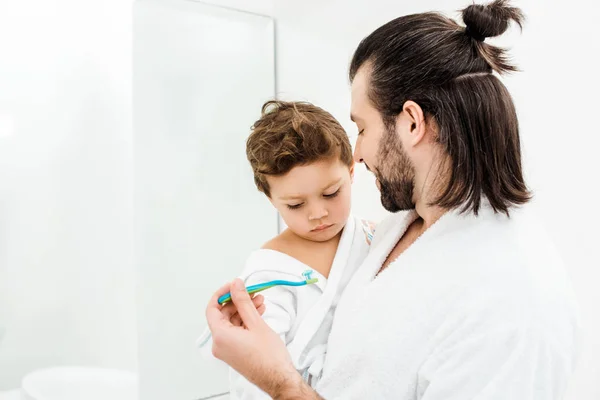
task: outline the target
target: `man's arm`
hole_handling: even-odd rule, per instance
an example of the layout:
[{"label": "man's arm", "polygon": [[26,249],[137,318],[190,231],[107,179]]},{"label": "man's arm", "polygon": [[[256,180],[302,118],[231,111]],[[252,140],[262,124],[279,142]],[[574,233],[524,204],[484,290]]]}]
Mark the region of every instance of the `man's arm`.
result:
[{"label": "man's arm", "polygon": [[[206,310],[206,316],[213,338],[213,345],[212,352],[215,357],[225,362],[276,400],[294,400],[299,399],[318,400],[322,398],[303,381],[300,375],[295,369],[285,345],[280,338],[263,320],[245,289],[244,284],[240,279],[235,279],[231,285],[226,285],[214,294],[209,303]],[[219,297],[227,292],[231,293],[232,303],[225,306],[220,306],[217,301]]]},{"label": "man's arm", "polygon": [[303,381],[299,373],[295,370],[289,372],[286,374],[274,375],[267,381],[265,381],[265,387],[260,388],[264,390],[275,400],[324,400],[321,396],[310,387],[307,383]]}]

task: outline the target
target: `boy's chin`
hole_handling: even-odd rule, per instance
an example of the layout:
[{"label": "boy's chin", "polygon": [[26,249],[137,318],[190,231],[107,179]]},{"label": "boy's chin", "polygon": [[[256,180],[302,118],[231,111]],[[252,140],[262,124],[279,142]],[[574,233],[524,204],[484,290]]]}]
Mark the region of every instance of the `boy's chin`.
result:
[{"label": "boy's chin", "polygon": [[343,227],[340,227],[339,224],[332,224],[324,229],[309,231],[306,237],[307,239],[318,242],[325,242],[330,240],[337,236],[341,231]]}]

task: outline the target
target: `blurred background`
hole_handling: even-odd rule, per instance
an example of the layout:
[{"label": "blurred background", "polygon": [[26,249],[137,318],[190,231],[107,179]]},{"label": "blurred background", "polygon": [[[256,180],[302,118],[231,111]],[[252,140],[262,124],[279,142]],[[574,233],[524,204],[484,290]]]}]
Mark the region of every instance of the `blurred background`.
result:
[{"label": "blurred background", "polygon": [[[463,0],[423,0],[416,2],[373,0],[217,0],[211,1],[171,0],[0,0],[0,399],[46,400],[62,381],[86,381],[77,388],[80,399],[174,399],[227,398],[226,366],[202,358],[193,344],[204,328],[204,307],[212,291],[238,272],[247,254],[284,227],[266,199],[255,189],[245,155],[245,140],[263,102],[275,96],[287,100],[309,100],[334,114],[354,141],[357,130],[349,118],[350,96],[347,70],[350,58],[359,41],[380,25],[402,14],[438,10],[458,18],[458,10],[471,3]],[[533,204],[568,268],[580,305],[583,327],[583,348],[566,400],[600,399],[600,257],[598,250],[600,217],[597,211],[600,133],[596,119],[600,107],[598,63],[600,36],[595,25],[600,6],[593,0],[552,1],[514,0],[528,18],[522,33],[516,28],[494,42],[507,47],[522,72],[502,78],[514,97],[520,118],[526,176],[536,196]],[[359,167],[353,189],[353,213],[377,221],[385,217],[372,176]],[[102,393],[102,379],[116,384]]]}]

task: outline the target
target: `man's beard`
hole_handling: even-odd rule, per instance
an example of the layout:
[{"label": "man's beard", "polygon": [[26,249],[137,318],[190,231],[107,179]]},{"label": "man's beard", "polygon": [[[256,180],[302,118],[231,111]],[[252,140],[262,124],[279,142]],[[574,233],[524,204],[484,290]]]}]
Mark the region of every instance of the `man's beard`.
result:
[{"label": "man's beard", "polygon": [[396,212],[414,209],[415,205],[413,200],[414,180],[415,175],[414,168],[404,150],[401,142],[397,134],[393,128],[387,128],[379,145],[378,154],[379,165],[374,172],[379,182],[380,188],[381,202],[384,208],[391,212]]}]

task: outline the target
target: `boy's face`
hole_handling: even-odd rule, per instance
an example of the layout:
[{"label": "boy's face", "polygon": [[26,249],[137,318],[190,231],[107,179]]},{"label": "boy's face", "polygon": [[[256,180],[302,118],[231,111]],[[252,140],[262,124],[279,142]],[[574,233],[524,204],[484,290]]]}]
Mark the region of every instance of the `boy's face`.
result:
[{"label": "boy's face", "polygon": [[322,242],[333,238],[342,230],[349,216],[351,200],[351,186],[353,170],[343,163],[337,158],[333,158],[295,167],[285,175],[276,177],[269,176],[267,180],[270,187],[271,202],[277,209],[288,227],[299,236],[309,240]]}]

